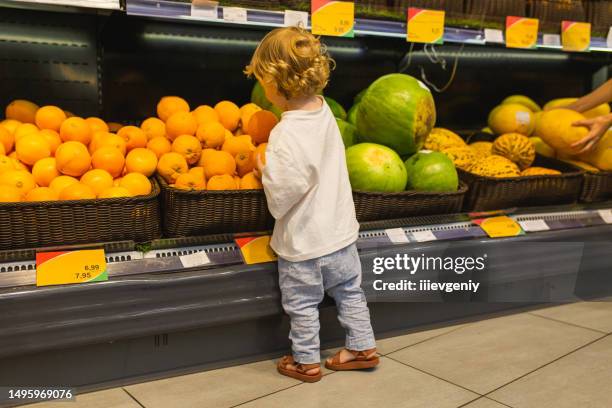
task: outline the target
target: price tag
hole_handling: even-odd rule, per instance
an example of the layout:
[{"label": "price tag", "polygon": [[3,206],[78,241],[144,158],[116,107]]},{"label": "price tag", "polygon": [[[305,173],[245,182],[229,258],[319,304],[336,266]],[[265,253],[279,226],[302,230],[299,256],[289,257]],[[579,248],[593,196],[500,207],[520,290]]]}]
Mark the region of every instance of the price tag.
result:
[{"label": "price tag", "polygon": [[200,266],[210,264],[211,262],[207,254],[203,251],[199,251],[191,254],[185,255],[179,257],[182,264],[184,268],[187,268]]},{"label": "price tag", "polygon": [[243,8],[239,7],[223,7],[223,18],[225,21],[242,23],[247,22],[247,10]]},{"label": "price tag", "polygon": [[308,14],[307,12],[291,10],[285,10],[284,15],[284,26],[295,26],[305,28],[308,26]]},{"label": "price tag", "polygon": [[583,22],[562,21],[562,46],[564,51],[581,52],[589,51],[591,38],[591,24]]},{"label": "price tag", "polygon": [[407,41],[410,42],[443,44],[445,12],[440,10],[423,9],[410,7],[408,10],[407,33]]},{"label": "price tag", "polygon": [[387,236],[393,244],[394,243],[409,243],[410,241],[408,237],[402,228],[395,228],[391,229],[386,229],[385,232]]},{"label": "price tag", "polygon": [[524,221],[520,221],[519,224],[524,231],[527,232],[532,232],[545,231],[550,230],[550,228],[547,223],[543,220],[526,220]]},{"label": "price tag", "polygon": [[603,210],[598,210],[598,213],[599,215],[603,220],[606,224],[612,224],[612,210],[610,209],[601,209]]},{"label": "price tag", "polygon": [[42,252],[36,254],[36,286],[42,286],[69,284],[104,281],[108,280],[104,250],[102,249],[94,250],[82,250],[66,252]]},{"label": "price tag", "polygon": [[557,34],[544,34],[543,37],[543,45],[548,46],[561,46],[561,36]]},{"label": "price tag", "polygon": [[411,234],[413,238],[416,242],[421,242],[434,241],[438,239],[436,237],[431,230],[426,230],[424,231],[417,231],[411,232]]},{"label": "price tag", "polygon": [[318,0],[311,0],[312,27],[312,33],[316,35],[320,35],[346,37],[354,37],[354,2],[342,1]]},{"label": "price tag", "polygon": [[509,16],[506,19],[506,46],[509,48],[521,48],[530,49],[536,47],[538,34],[539,19]]},{"label": "price tag", "polygon": [[276,261],[277,257],[270,246],[270,242],[271,236],[266,235],[257,237],[237,238],[235,241],[240,248],[243,259],[246,264],[252,264]]},{"label": "price tag", "polygon": [[606,43],[608,48],[612,48],[612,26],[611,26],[608,33]]},{"label": "price tag", "polygon": [[200,0],[192,0],[191,7],[191,16],[200,18],[209,19],[218,19],[218,1]]},{"label": "price tag", "polygon": [[502,30],[485,28],[484,31],[485,42],[488,43],[499,43],[503,44],[504,43],[504,39]]},{"label": "price tag", "polygon": [[474,220],[487,234],[490,238],[511,237],[521,235],[523,232],[519,224],[511,218],[507,216],[500,216],[496,217],[488,218],[481,220]]}]

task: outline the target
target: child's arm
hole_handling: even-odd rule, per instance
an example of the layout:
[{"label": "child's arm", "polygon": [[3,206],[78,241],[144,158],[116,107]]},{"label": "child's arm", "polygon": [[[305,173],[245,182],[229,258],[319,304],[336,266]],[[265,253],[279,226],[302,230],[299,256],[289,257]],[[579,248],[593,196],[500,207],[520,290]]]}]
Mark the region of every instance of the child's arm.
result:
[{"label": "child's arm", "polygon": [[270,212],[275,219],[282,218],[307,192],[311,188],[307,175],[300,171],[300,166],[292,156],[291,152],[282,148],[269,148],[266,152],[266,164],[263,170],[262,180]]},{"label": "child's arm", "polygon": [[612,78],[602,85],[595,90],[588,94],[580,98],[576,101],[566,107],[566,108],[575,110],[579,112],[584,112],[593,108],[601,104],[606,103],[612,101]]}]

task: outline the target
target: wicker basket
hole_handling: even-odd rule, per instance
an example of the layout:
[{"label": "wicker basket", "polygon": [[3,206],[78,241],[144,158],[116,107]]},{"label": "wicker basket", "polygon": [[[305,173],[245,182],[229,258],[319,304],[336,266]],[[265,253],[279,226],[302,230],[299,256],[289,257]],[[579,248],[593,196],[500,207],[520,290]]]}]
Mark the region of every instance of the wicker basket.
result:
[{"label": "wicker basket", "polygon": [[468,189],[466,184],[461,182],[457,192],[440,193],[413,191],[409,191],[394,193],[383,193],[356,191],[352,192],[358,221],[360,222],[386,220],[409,217],[442,214],[450,214],[457,213],[461,211],[464,198]]},{"label": "wicker basket", "polygon": [[548,175],[521,177],[503,178],[484,177],[460,170],[460,178],[469,185],[469,189],[464,204],[464,211],[478,211],[497,210],[521,206],[531,206],[569,204],[577,202],[580,196],[583,179],[583,172],[575,167],[560,161],[537,155],[534,165],[554,169],[561,171],[562,175]]},{"label": "wicker basket", "polygon": [[124,198],[43,202],[0,203],[0,250],[44,247],[131,240],[138,243],[151,241],[161,236],[159,196],[160,190],[156,181],[152,180],[152,191],[149,195]]},{"label": "wicker basket", "polygon": [[264,190],[192,191],[181,190],[169,186],[159,175],[158,180],[161,186],[161,197],[163,212],[163,232],[165,237],[179,237],[225,233],[265,231],[273,229],[274,220],[268,210]]},{"label": "wicker basket", "polygon": [[603,171],[598,173],[585,172],[584,177],[584,181],[580,197],[580,200],[584,202],[593,202],[604,201],[612,199],[612,172],[607,171]]}]

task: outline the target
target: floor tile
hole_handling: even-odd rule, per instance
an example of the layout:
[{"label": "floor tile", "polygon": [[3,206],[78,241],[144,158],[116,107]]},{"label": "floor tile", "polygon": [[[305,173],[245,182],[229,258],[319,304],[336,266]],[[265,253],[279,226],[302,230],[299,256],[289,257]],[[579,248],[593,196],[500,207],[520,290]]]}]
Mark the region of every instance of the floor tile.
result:
[{"label": "floor tile", "polygon": [[22,406],[22,408],[141,408],[141,406],[135,401],[121,388],[112,389],[84,394],[78,395],[76,397],[76,401],[59,402],[44,402]]},{"label": "floor tile", "polygon": [[300,383],[299,381],[278,374],[276,370],[276,360],[269,360],[260,362],[165,379],[125,387],[135,398],[147,408],[165,408],[178,406],[187,407],[213,407],[217,408],[230,407]]},{"label": "floor tile", "polygon": [[490,397],[516,408],[609,408],[612,404],[612,336],[608,336],[559,360],[511,384],[492,393]]},{"label": "floor tile", "polygon": [[485,394],[601,336],[598,332],[572,326],[524,313],[477,322],[447,334],[388,355],[392,358],[479,393]]},{"label": "floor tile", "polygon": [[403,335],[400,335],[383,339],[377,340],[377,349],[380,354],[385,355],[401,349],[447,333],[465,325],[453,325],[434,329],[419,331]]},{"label": "floor tile", "polygon": [[463,408],[507,408],[507,405],[502,404],[485,397],[482,397],[477,400],[462,407]]},{"label": "floor tile", "polygon": [[612,333],[612,300],[605,302],[582,302],[563,305],[538,310],[531,312],[533,314],[597,330],[607,333]]},{"label": "floor tile", "polygon": [[302,384],[251,402],[240,407],[283,408],[294,405],[304,408],[384,407],[405,408],[455,408],[477,397],[475,394],[391,360],[382,357],[379,367],[371,371],[337,372],[323,378],[320,382],[312,384]]}]

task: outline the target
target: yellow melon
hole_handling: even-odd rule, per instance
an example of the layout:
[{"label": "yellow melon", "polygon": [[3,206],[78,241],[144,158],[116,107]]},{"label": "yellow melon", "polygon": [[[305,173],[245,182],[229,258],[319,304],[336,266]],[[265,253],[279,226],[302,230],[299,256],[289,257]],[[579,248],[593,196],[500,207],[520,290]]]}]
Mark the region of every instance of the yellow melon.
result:
[{"label": "yellow melon", "polygon": [[517,133],[528,136],[533,132],[535,125],[534,114],[530,109],[522,105],[514,103],[508,103],[500,105],[493,109],[489,115],[488,124],[492,131],[498,135],[509,133]]},{"label": "yellow melon", "polygon": [[547,144],[558,152],[571,154],[575,151],[571,146],[588,135],[588,128],[572,126],[574,122],[586,119],[583,115],[575,111],[567,109],[554,109],[545,112],[541,115],[536,131],[536,135],[542,139]]}]

